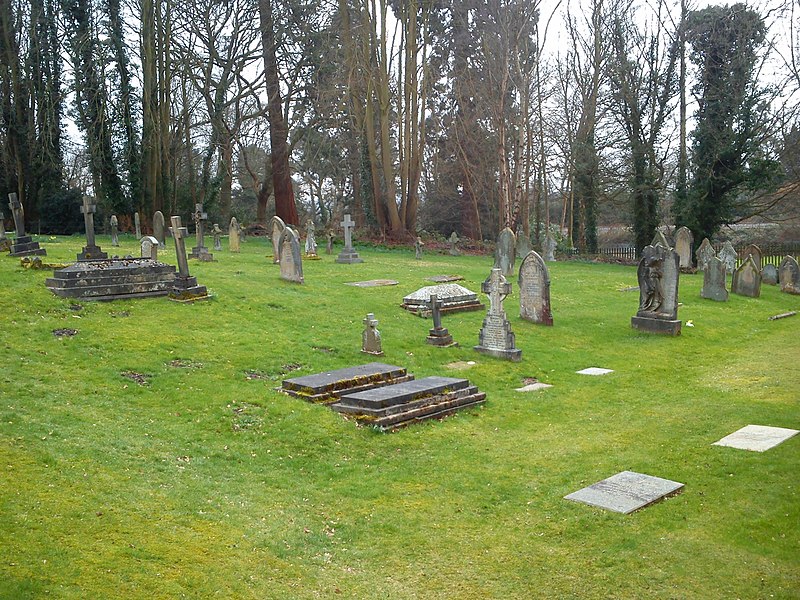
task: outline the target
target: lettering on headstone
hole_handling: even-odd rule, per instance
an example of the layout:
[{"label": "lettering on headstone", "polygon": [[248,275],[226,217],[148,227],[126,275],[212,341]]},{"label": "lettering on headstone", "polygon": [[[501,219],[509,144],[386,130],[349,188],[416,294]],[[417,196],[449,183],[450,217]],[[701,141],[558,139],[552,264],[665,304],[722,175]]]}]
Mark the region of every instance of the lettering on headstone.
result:
[{"label": "lettering on headstone", "polygon": [[548,270],[544,261],[538,253],[530,251],[520,266],[518,282],[520,297],[520,318],[545,325],[552,325],[553,321],[550,303],[550,279]]}]

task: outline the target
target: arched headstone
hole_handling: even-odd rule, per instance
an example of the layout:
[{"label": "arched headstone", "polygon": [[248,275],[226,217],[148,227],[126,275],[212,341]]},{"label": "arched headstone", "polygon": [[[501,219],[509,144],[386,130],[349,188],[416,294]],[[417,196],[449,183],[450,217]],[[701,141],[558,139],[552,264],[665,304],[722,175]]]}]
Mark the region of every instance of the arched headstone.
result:
[{"label": "arched headstone", "polygon": [[506,227],[499,233],[496,245],[494,268],[500,268],[505,278],[513,276],[516,258],[516,237],[514,233],[510,228]]},{"label": "arched headstone", "polygon": [[526,320],[545,325],[553,325],[553,321],[550,303],[550,277],[545,262],[539,254],[531,250],[521,263],[518,281],[520,297],[520,317]]},{"label": "arched headstone", "polygon": [[704,271],[710,260],[716,256],[715,250],[707,238],[704,238],[700,246],[696,251],[697,270]]},{"label": "arched headstone", "polygon": [[298,234],[290,227],[285,227],[281,234],[279,242],[280,246],[279,257],[280,255],[280,274],[282,279],[299,283],[304,282],[300,244]]},{"label": "arched headstone", "polygon": [[731,288],[732,293],[749,297],[760,297],[761,275],[760,270],[752,254],[748,254],[746,260],[734,271]]},{"label": "arched headstone", "polygon": [[782,292],[793,294],[800,294],[800,268],[797,260],[793,257],[787,255],[783,260],[779,268],[779,281]]},{"label": "arched headstone", "polygon": [[153,235],[158,241],[161,246],[165,246],[165,233],[166,229],[165,224],[165,219],[163,213],[160,211],[156,211],[153,216]]},{"label": "arched headstone", "polygon": [[286,229],[286,225],[281,218],[277,216],[273,216],[270,222],[270,227],[273,250],[273,264],[280,264],[281,238],[282,233]]},{"label": "arched headstone", "polygon": [[701,290],[701,297],[718,301],[728,301],[728,292],[726,288],[726,269],[724,263],[718,258],[714,256],[705,264],[703,286]]},{"label": "arched headstone", "polygon": [[692,257],[693,235],[687,227],[680,227],[675,234],[675,251],[678,253],[680,261],[680,268],[692,268]]}]

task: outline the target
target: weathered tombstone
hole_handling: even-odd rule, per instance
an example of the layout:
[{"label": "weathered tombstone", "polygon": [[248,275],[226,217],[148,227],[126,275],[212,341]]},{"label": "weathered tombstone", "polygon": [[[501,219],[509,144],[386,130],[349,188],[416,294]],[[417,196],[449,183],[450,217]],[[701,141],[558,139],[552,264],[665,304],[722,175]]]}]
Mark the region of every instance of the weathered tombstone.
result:
[{"label": "weathered tombstone", "polygon": [[25,227],[25,219],[24,208],[21,202],[19,201],[15,192],[8,193],[9,201],[9,206],[13,215],[16,231],[16,235],[14,241],[11,245],[9,255],[13,257],[38,256],[46,255],[46,250],[39,247],[39,243],[32,240],[31,236],[26,234]]},{"label": "weathered tombstone", "polygon": [[531,246],[529,236],[525,235],[523,227],[516,232],[516,256],[520,258],[521,260],[525,258],[532,249]]},{"label": "weathered tombstone", "polygon": [[762,253],[760,249],[757,245],[753,244],[748,244],[742,251],[740,256],[743,262],[747,259],[748,255],[752,256],[755,264],[758,268],[760,270],[762,266]]},{"label": "weathered tombstone", "polygon": [[540,255],[534,251],[530,251],[521,263],[518,280],[520,299],[520,317],[531,322],[553,326],[553,320],[550,303],[550,279],[548,270],[544,261]]},{"label": "weathered tombstone", "polygon": [[420,316],[427,316],[430,312],[429,299],[435,294],[441,306],[440,311],[444,313],[478,310],[485,308],[479,301],[476,293],[456,283],[445,283],[432,286],[426,286],[404,297],[401,307]]},{"label": "weathered tombstone", "polygon": [[422,248],[424,244],[419,236],[417,236],[415,242],[415,259],[420,260],[421,260],[422,256]]},{"label": "weathered tombstone", "polygon": [[203,209],[203,203],[197,203],[195,206],[195,211],[193,215],[196,232],[196,241],[197,245],[193,247],[189,258],[195,258],[204,262],[209,262],[213,260],[213,256],[204,245],[204,222],[208,219],[208,215]]},{"label": "weathered tombstone", "polygon": [[135,234],[137,240],[141,239],[142,235],[141,232],[141,228],[140,217],[138,212],[135,212],[134,215]]},{"label": "weathered tombstone", "polygon": [[657,229],[654,237],[650,245],[654,246],[660,245],[668,249],[672,248],[672,246],[669,242],[664,234],[661,230]]},{"label": "weathered tombstone", "polygon": [[306,233],[305,250],[306,256],[313,257],[317,257],[317,244],[315,238],[315,225],[313,220],[309,219],[306,223]]},{"label": "weathered tombstone", "polygon": [[613,476],[570,494],[563,498],[627,515],[667,497],[677,494],[683,489],[684,484],[666,479],[629,471],[623,471]]},{"label": "weathered tombstone", "polygon": [[779,281],[782,292],[793,294],[800,294],[800,268],[797,261],[794,257],[787,255],[783,260],[779,268]]},{"label": "weathered tombstone", "polygon": [[436,295],[431,295],[430,300],[430,305],[434,328],[429,329],[429,333],[426,339],[426,343],[441,347],[447,347],[457,345],[453,340],[452,336],[447,329],[442,326],[441,315],[441,304]]},{"label": "weathered tombstone", "polygon": [[724,244],[718,255],[725,265],[727,274],[732,274],[736,267],[737,253],[729,240],[724,243]]},{"label": "weathered tombstone", "polygon": [[284,221],[276,215],[272,217],[270,223],[271,237],[273,249],[273,264],[280,264],[280,257],[281,243],[280,245],[281,236],[286,227]]},{"label": "weathered tombstone", "polygon": [[143,236],[140,241],[141,253],[141,257],[156,260],[158,259],[158,255],[159,241],[153,236]]},{"label": "weathered tombstone", "polygon": [[479,344],[473,348],[484,354],[518,362],[521,357],[521,350],[515,347],[515,337],[503,307],[503,301],[507,295],[511,293],[511,284],[505,278],[499,268],[493,268],[489,277],[482,283],[482,291],[489,296],[490,306],[479,334]]},{"label": "weathered tombstone", "polygon": [[706,264],[703,273],[704,273],[703,286],[700,294],[702,298],[711,299],[717,301],[728,301],[728,292],[726,288],[726,269],[724,263],[714,255]]},{"label": "weathered tombstone", "polygon": [[110,219],[111,233],[111,242],[112,246],[117,247],[119,246],[119,242],[118,235],[119,231],[118,226],[118,220],[116,215],[111,215]]},{"label": "weathered tombstone", "polygon": [[6,234],[4,218],[4,214],[0,210],[0,251],[9,251],[11,246],[11,241]]},{"label": "weathered tombstone", "polygon": [[675,234],[675,250],[678,254],[680,262],[680,269],[690,269],[692,266],[692,257],[693,235],[687,227],[684,226],[679,228]]},{"label": "weathered tombstone", "polygon": [[763,452],[772,448],[797,435],[800,431],[793,429],[768,426],[752,425],[748,425],[716,441],[712,445],[724,446],[739,449],[759,452]]},{"label": "weathered tombstone", "polygon": [[695,252],[697,264],[697,269],[703,271],[711,259],[716,256],[715,251],[708,238],[704,238],[701,244]]},{"label": "weathered tombstone", "polygon": [[235,253],[240,252],[240,230],[238,222],[236,217],[232,217],[230,222],[229,229],[229,251]]},{"label": "weathered tombstone", "polygon": [[279,240],[280,248],[279,254],[280,258],[280,275],[282,279],[303,284],[304,280],[299,237],[292,227],[285,227]]},{"label": "weathered tombstone", "polygon": [[549,232],[548,233],[543,243],[544,260],[547,262],[552,262],[556,261],[555,253],[557,246],[557,242]]},{"label": "weathered tombstone", "polygon": [[516,236],[510,228],[506,227],[499,233],[496,245],[494,268],[500,268],[505,277],[511,277],[514,272],[516,257]]},{"label": "weathered tombstone", "polygon": [[221,236],[223,232],[220,227],[218,223],[214,223],[211,232],[213,236],[214,249],[218,251],[222,250],[221,240]]},{"label": "weathered tombstone", "polygon": [[107,253],[103,252],[100,247],[96,245],[94,226],[93,215],[96,210],[96,205],[92,204],[89,196],[84,195],[82,205],[80,209],[84,216],[87,244],[77,256],[77,261],[83,261],[105,259],[109,258]]},{"label": "weathered tombstone", "polygon": [[363,321],[365,328],[362,334],[362,352],[365,353],[375,355],[383,355],[380,332],[377,328],[378,323],[373,313],[368,313],[366,317]]},{"label": "weathered tombstone", "polygon": [[677,319],[678,301],[679,258],[676,252],[659,244],[655,246],[648,246],[643,249],[637,272],[640,291],[640,303],[638,313],[630,319],[633,328],[646,332],[679,335],[681,331],[681,321]]},{"label": "weathered tombstone", "polygon": [[326,254],[330,255],[333,251],[333,246],[334,234],[332,231],[328,231],[327,234],[326,250]]},{"label": "weathered tombstone", "polygon": [[176,248],[176,254],[179,270],[175,278],[173,290],[169,294],[169,298],[181,302],[191,302],[208,298],[207,287],[198,285],[196,278],[190,275],[189,270],[185,244],[185,239],[188,235],[188,231],[186,227],[182,227],[180,216],[172,216],[170,229]]},{"label": "weathered tombstone", "polygon": [[459,239],[455,231],[453,231],[450,236],[448,241],[450,245],[449,254],[453,256],[460,256],[461,254],[457,247]]},{"label": "weathered tombstone", "polygon": [[765,264],[761,271],[762,280],[762,284],[771,285],[777,285],[778,281],[778,270],[776,266],[772,264]]},{"label": "weathered tombstone", "polygon": [[761,277],[760,269],[754,259],[753,254],[748,254],[746,260],[734,272],[731,287],[731,292],[735,294],[750,297],[760,297]]},{"label": "weathered tombstone", "polygon": [[356,224],[351,219],[350,214],[345,214],[344,219],[341,223],[344,231],[344,247],[337,257],[336,262],[348,264],[359,263],[364,262],[362,260],[352,246],[352,231]]},{"label": "weathered tombstone", "polygon": [[160,211],[156,211],[153,216],[153,235],[158,241],[159,245],[165,246],[165,221],[163,213]]}]

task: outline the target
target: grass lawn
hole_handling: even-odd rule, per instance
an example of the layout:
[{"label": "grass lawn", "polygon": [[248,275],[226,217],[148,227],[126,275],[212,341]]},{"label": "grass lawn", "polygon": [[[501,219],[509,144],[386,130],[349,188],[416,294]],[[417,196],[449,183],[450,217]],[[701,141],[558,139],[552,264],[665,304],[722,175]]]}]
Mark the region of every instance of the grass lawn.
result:
[{"label": "grass lawn", "polygon": [[[768,316],[800,309],[800,299],[765,285],[759,300],[732,295],[726,304],[700,299],[701,275],[680,276],[682,335],[674,338],[642,334],[630,328],[639,293],[617,291],[636,284],[635,267],[578,263],[550,263],[554,328],[520,321],[516,280],[506,306],[523,360],[513,364],[474,352],[484,312],[445,315],[444,323],[461,347],[441,349],[424,344],[430,322],[398,308],[403,296],[423,286],[430,275],[459,273],[476,293],[492,265],[489,257],[431,255],[414,261],[413,250],[359,249],[364,264],[338,265],[330,255],[304,263],[305,285],[281,281],[268,241],[249,238],[238,255],[222,250],[214,263],[189,263],[193,275],[215,295],[210,301],[185,306],[163,298],[97,303],[59,299],[43,286],[49,272],[22,270],[19,260],[0,255],[0,391],[0,598],[800,598],[800,435],[763,454],[710,445],[748,423],[800,429],[800,316],[769,322]],[[372,361],[359,352],[363,318],[370,311],[379,319],[386,363],[405,366],[416,375],[466,376],[488,395],[484,407],[387,434],[357,427],[329,409],[274,392],[282,379]],[[563,496],[625,469],[686,483],[683,493],[627,517],[565,500]],[[71,262],[85,241],[79,237],[41,240],[50,261]],[[107,252],[138,255],[138,243],[122,235],[122,249],[111,248],[108,235],[97,240]],[[397,279],[398,287],[358,288],[343,283],[378,278]],[[514,392],[530,376],[555,386],[535,393]],[[574,374],[589,365],[615,370],[599,378]],[[447,367],[458,360],[478,363],[462,372]],[[74,337],[55,338],[53,329],[77,328]],[[161,259],[175,263],[172,241]]]}]

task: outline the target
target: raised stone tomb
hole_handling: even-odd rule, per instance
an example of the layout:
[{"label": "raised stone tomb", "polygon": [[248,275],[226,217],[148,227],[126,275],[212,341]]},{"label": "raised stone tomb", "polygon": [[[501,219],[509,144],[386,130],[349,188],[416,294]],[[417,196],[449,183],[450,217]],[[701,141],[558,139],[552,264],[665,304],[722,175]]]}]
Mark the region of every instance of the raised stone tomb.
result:
[{"label": "raised stone tomb", "polygon": [[54,271],[52,278],[46,279],[45,284],[54,294],[60,297],[80,298],[86,300],[108,300],[160,296],[167,295],[173,287],[176,275],[175,267],[158,261],[142,258],[131,258],[90,261],[85,261]]},{"label": "raised stone tomb", "polygon": [[441,304],[440,310],[443,314],[448,313],[465,311],[480,310],[484,308],[483,304],[479,302],[477,294],[459,284],[451,283],[437,285],[424,287],[404,297],[401,307],[420,316],[427,316],[431,314],[430,301],[431,296],[436,296]]},{"label": "raised stone tomb", "polygon": [[352,393],[397,383],[413,380],[414,376],[408,374],[406,368],[377,362],[310,375],[286,379],[282,382],[282,386],[279,391],[317,403],[328,403],[337,401],[342,394]]}]

